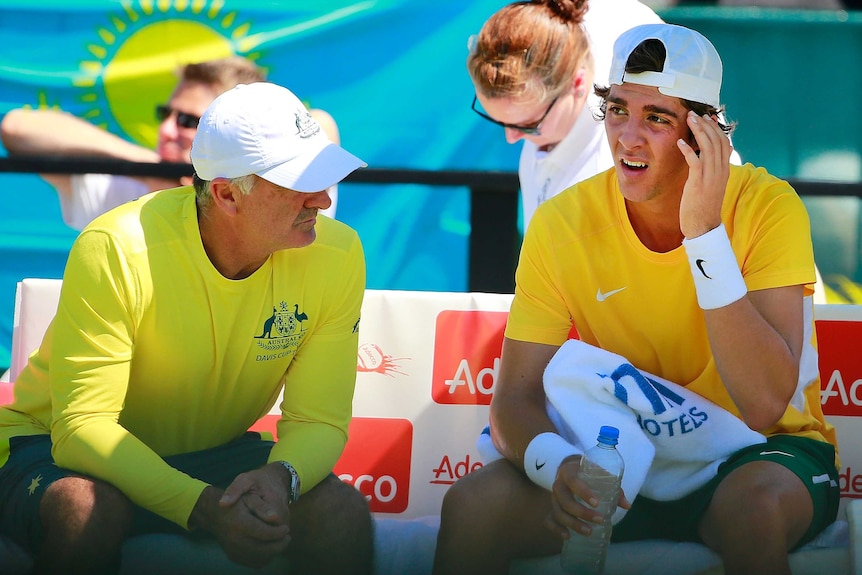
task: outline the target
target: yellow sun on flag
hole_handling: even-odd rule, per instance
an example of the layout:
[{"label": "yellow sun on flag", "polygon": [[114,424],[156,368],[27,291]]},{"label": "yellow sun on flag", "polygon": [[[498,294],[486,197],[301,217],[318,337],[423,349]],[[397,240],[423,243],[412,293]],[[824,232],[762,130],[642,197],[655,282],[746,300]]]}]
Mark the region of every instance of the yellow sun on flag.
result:
[{"label": "yellow sun on flag", "polygon": [[122,0],[122,12],[108,16],[109,24],[96,29],[96,38],[86,47],[93,59],[80,62],[80,75],[74,81],[74,85],[82,90],[81,101],[87,106],[83,116],[94,124],[107,128],[112,117],[129,138],[144,146],[155,147],[158,126],[154,116],[154,106],[167,101],[177,82],[177,71],[181,65],[239,54],[255,61],[260,54],[242,52],[251,47],[242,41],[249,33],[250,23],[242,19],[236,11],[224,10],[224,0]]}]

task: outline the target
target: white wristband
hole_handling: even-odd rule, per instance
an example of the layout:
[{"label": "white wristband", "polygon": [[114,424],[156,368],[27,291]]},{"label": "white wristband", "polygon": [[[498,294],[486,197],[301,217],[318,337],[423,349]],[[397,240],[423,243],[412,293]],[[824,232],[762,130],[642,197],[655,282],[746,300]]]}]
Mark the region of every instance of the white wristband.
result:
[{"label": "white wristband", "polygon": [[559,467],[563,460],[572,455],[582,455],[583,452],[556,433],[546,432],[538,435],[531,440],[525,452],[524,461],[524,466],[527,476],[536,484],[550,491],[553,485]]},{"label": "white wristband", "polygon": [[745,296],[748,291],[723,223],[716,228],[702,235],[692,239],[686,239],[682,242],[689,260],[699,306],[705,310],[721,308],[738,300]]}]

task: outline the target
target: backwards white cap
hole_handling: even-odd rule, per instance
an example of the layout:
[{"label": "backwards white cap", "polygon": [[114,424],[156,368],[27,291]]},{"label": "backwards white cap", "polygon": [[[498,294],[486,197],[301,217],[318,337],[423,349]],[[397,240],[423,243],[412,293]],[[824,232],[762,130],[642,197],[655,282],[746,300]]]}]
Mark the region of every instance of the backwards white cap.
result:
[{"label": "backwards white cap", "polygon": [[[656,87],[663,94],[709,105],[715,108],[720,107],[720,91],[722,76],[722,63],[717,51],[707,38],[695,31],[681,26],[666,24],[648,24],[635,27],[625,32],[616,40],[610,74],[610,84],[621,84],[625,82]],[[647,39],[657,39],[665,46],[666,58],[662,72],[626,73],[625,68],[629,57],[636,47]]]},{"label": "backwards white cap", "polygon": [[218,177],[231,178],[254,174],[275,184],[298,192],[316,192],[324,190],[337,183],[356,169],[367,166],[364,162],[329,140],[321,128],[302,103],[290,90],[272,83],[260,82],[246,85],[241,84],[219,95],[206,110],[201,118],[191,149],[191,159],[196,173],[202,180],[212,180]]}]

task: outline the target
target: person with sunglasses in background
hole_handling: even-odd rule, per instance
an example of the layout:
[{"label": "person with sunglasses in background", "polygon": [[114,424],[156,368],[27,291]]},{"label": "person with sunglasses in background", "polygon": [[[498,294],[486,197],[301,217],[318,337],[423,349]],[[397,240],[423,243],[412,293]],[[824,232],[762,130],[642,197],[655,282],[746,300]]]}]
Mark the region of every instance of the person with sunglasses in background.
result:
[{"label": "person with sunglasses in background", "polygon": [[[265,71],[246,58],[232,56],[203,62],[187,64],[179,70],[179,81],[168,101],[155,107],[155,117],[159,122],[157,149],[152,150],[128,141],[63,111],[47,109],[18,109],[8,112],[0,123],[0,137],[10,155],[52,155],[112,158],[134,162],[162,162],[189,163],[191,146],[201,116],[209,104],[219,95],[237,85],[266,80]],[[80,231],[94,218],[115,207],[153,191],[191,184],[191,176],[173,180],[160,178],[99,174],[41,174],[58,191],[64,223]],[[340,144],[338,128],[330,114],[320,109],[314,109],[310,112],[333,143]],[[320,212],[334,219],[337,197],[337,185],[330,192],[332,206]]]},{"label": "person with sunglasses in background", "polygon": [[613,162],[602,123],[595,120],[592,111],[599,103],[592,89],[594,83],[606,84],[614,41],[623,32],[639,24],[662,22],[660,18],[647,6],[636,0],[536,0],[515,2],[503,7],[487,20],[478,35],[471,38],[467,67],[475,88],[473,110],[485,119],[503,127],[508,143],[523,142],[519,165],[524,231],[538,205],[570,186],[612,166]]}]

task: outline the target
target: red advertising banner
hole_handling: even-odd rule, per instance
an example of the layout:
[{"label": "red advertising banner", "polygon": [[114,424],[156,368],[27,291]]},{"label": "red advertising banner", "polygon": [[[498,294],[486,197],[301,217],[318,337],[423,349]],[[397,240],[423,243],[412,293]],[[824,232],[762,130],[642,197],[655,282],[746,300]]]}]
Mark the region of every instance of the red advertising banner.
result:
[{"label": "red advertising banner", "polygon": [[413,433],[413,425],[408,419],[392,419],[353,417],[349,429],[349,440],[341,457],[335,466],[334,471],[343,481],[352,485],[367,497],[372,512],[401,513],[407,509],[409,498]]},{"label": "red advertising banner", "polygon": [[499,372],[500,354],[508,312],[467,310],[444,310],[437,315],[433,364],[432,397],[437,404],[489,405]]},{"label": "red advertising banner", "polygon": [[846,321],[817,320],[816,326],[819,354],[819,364],[821,379],[821,402],[824,415],[862,416],[862,352],[860,348],[862,340],[862,322]]}]

